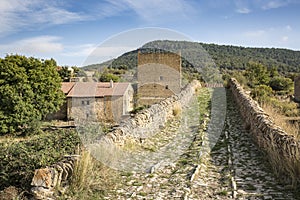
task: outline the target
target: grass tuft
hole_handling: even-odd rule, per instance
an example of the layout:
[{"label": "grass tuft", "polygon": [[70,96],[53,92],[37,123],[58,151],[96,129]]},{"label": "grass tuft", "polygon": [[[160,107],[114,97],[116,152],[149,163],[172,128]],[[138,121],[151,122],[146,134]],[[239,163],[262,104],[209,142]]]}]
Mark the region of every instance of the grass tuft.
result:
[{"label": "grass tuft", "polygon": [[182,111],[182,108],[180,104],[175,104],[173,108],[173,115],[176,117],[180,115]]}]

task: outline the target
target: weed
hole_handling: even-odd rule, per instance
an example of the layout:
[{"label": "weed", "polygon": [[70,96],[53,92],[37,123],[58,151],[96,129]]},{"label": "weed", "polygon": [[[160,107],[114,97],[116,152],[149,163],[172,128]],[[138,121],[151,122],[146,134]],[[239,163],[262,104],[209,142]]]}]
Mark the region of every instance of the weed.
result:
[{"label": "weed", "polygon": [[175,104],[173,108],[173,115],[176,117],[180,115],[182,111],[182,108],[180,104]]},{"label": "weed", "polygon": [[271,118],[276,125],[280,127],[287,133],[295,136],[299,141],[300,138],[298,131],[299,133],[299,128],[298,124],[292,124],[285,120],[286,117],[283,115],[275,108],[271,105],[266,103],[262,105],[263,109]]},{"label": "weed", "polygon": [[228,191],[224,190],[220,191],[217,193],[217,194],[221,196],[227,196],[228,195]]},{"label": "weed", "polygon": [[76,163],[73,175],[71,181],[70,188],[68,192],[73,198],[78,199],[91,199],[92,196],[95,199],[103,198],[109,192],[114,190],[115,187],[120,176],[117,172],[105,166],[93,158],[88,151],[82,150],[80,151],[81,159]]}]

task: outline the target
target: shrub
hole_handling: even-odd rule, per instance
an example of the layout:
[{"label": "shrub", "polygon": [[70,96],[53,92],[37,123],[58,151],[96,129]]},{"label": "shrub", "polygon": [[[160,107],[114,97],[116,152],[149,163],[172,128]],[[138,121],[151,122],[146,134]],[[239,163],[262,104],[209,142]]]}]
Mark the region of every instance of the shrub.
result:
[{"label": "shrub", "polygon": [[247,65],[246,72],[245,74],[249,81],[249,83],[248,83],[250,87],[255,87],[259,85],[268,85],[270,80],[270,73],[267,68],[267,67],[259,63],[249,62]]},{"label": "shrub", "polygon": [[62,159],[64,155],[68,154],[72,154],[76,148],[76,146],[80,144],[79,138],[75,130],[56,130],[43,133],[30,138],[4,138],[0,143],[0,190],[11,185],[25,189],[29,189],[31,180],[35,169],[44,167],[55,163]]},{"label": "shrub", "polygon": [[251,91],[251,95],[252,97],[260,102],[264,102],[268,100],[273,91],[272,92],[272,88],[266,85],[260,85],[256,87]]},{"label": "shrub", "polygon": [[270,86],[273,90],[277,91],[281,91],[285,90],[286,91],[291,90],[292,86],[293,88],[293,83],[291,79],[283,77],[281,77],[277,76],[277,77],[272,78],[270,82]]}]

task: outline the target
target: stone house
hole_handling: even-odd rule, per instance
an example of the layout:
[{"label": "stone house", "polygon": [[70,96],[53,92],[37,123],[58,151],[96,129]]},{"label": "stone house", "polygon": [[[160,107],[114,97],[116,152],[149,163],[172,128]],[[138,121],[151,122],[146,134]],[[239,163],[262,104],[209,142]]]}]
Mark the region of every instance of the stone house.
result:
[{"label": "stone house", "polygon": [[137,71],[138,87],[137,91],[138,97],[138,105],[151,105],[159,102],[164,99],[180,92],[182,88],[181,85],[181,55],[176,54],[171,52],[167,52],[141,53],[139,50],[138,55],[138,67]]},{"label": "stone house", "polygon": [[60,111],[52,115],[56,116],[56,119],[60,119],[75,120],[75,123],[78,119],[82,121],[87,120],[110,122],[119,122],[124,118],[129,115],[129,113],[133,108],[133,89],[130,83],[115,83],[111,82],[63,82],[61,88],[66,96],[66,100]]}]

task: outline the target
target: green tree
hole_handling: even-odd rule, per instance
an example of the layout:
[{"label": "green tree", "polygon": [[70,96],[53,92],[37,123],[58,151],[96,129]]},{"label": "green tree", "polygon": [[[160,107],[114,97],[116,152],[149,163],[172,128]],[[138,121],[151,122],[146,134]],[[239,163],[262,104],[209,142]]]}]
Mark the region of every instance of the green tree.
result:
[{"label": "green tree", "polygon": [[249,62],[247,66],[245,75],[248,79],[249,83],[247,84],[251,87],[254,87],[260,85],[268,85],[270,80],[270,74],[267,68],[263,65],[259,63]]},{"label": "green tree", "polygon": [[85,71],[78,67],[74,66],[72,68],[74,72],[73,71],[74,75],[72,76],[79,77],[86,77],[87,75],[85,72]]},{"label": "green tree", "polygon": [[278,76],[273,78],[270,80],[270,86],[273,90],[278,91],[286,91],[290,90],[293,86],[293,82],[290,78],[280,77],[282,76]]},{"label": "green tree", "polygon": [[272,94],[273,93],[272,88],[266,85],[260,85],[256,87],[251,91],[251,95],[252,97],[260,102],[264,102],[268,101],[268,100]]},{"label": "green tree", "polygon": [[0,134],[5,134],[9,133],[16,134],[25,134],[37,130],[39,122],[49,113],[57,111],[63,102],[64,96],[60,88],[61,86],[61,79],[57,71],[57,67],[56,63],[53,59],[49,60],[40,60],[32,57],[28,58],[24,56],[16,55],[9,55],[2,59],[0,57]]},{"label": "green tree", "polygon": [[62,67],[58,70],[58,72],[63,82],[69,82],[71,77],[72,77],[71,69],[70,71],[69,68],[70,67],[64,66]]},{"label": "green tree", "polygon": [[100,76],[99,81],[102,82],[109,82],[111,80],[115,82],[118,82],[120,78],[118,76],[111,73],[102,73]]}]

